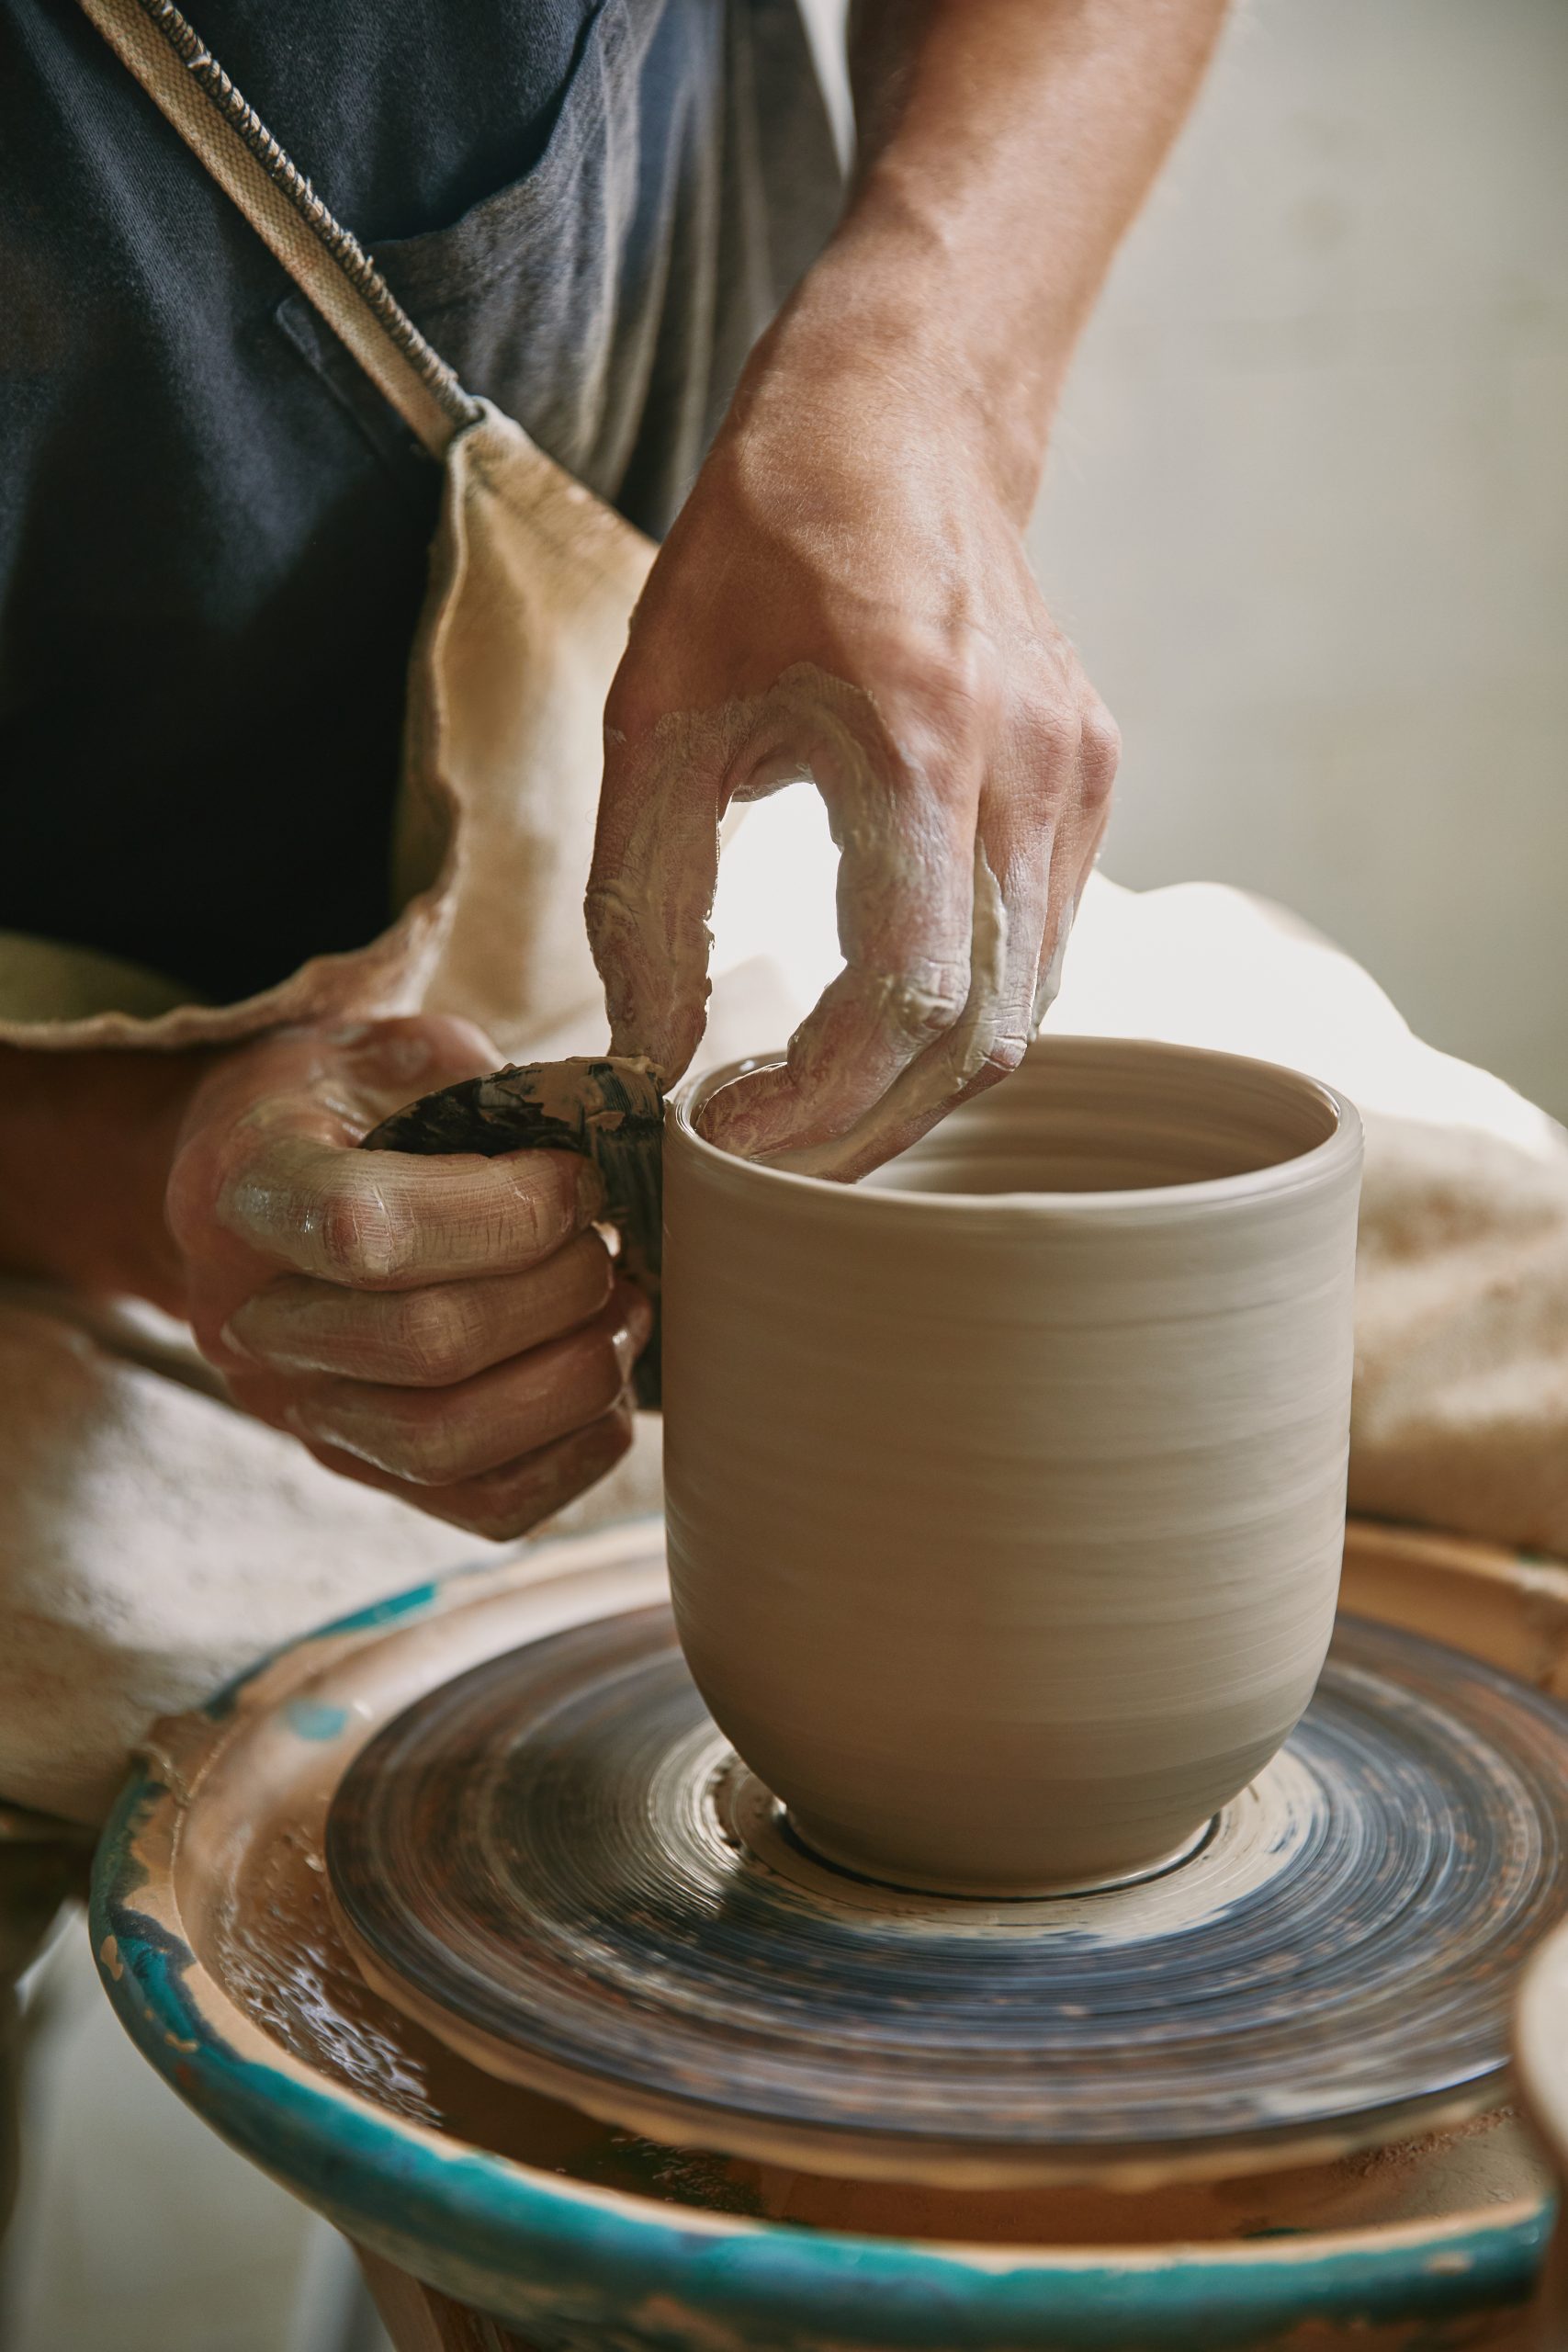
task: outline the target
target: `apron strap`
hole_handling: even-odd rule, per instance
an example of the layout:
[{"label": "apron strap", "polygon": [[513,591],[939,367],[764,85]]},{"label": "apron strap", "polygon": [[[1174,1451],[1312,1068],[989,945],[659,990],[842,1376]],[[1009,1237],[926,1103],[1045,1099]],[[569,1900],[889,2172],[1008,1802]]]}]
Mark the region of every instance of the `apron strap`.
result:
[{"label": "apron strap", "polygon": [[440,458],[457,433],[477,421],[483,412],[400,306],[370,258],[321,202],[171,0],[80,0],[83,8],[220,187],[227,193],[308,299],[428,451]]}]

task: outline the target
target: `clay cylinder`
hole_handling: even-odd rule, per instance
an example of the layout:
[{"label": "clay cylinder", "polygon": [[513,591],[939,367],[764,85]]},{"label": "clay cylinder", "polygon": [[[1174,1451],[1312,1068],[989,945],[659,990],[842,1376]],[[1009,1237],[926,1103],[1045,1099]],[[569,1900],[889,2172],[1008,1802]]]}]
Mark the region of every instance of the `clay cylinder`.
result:
[{"label": "clay cylinder", "polygon": [[700,1136],[701,1103],[724,1071],[671,1104],[665,1144],[664,1385],[670,1567],[679,1634],[692,1671],[718,1725],[818,1852],[871,1878],[998,1896],[1111,1883],[1160,1867],[1181,1852],[1279,1748],[1311,1698],[1330,1634],[1342,1550],[1352,1357],[1352,1295],[1361,1130],[1351,1106],[1306,1077],[1253,1060],[1137,1041],[1055,1036],[1036,1043],[1021,1069],[859,1186],[840,1185],[729,1157]]}]

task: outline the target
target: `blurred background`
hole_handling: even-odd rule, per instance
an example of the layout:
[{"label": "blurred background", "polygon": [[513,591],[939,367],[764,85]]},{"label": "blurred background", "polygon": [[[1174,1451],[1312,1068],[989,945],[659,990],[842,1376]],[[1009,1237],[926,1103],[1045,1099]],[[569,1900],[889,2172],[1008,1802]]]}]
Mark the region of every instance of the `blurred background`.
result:
[{"label": "blurred background", "polygon": [[[1032,543],[1047,594],[1125,731],[1125,767],[1106,868],[1137,888],[1202,876],[1270,893],[1321,926],[1367,965],[1430,1041],[1486,1065],[1568,1117],[1568,6],[1540,0],[1253,0],[1237,14],[1197,117],[1122,260],[1073,377]],[[135,2057],[101,1999],[77,1922],[35,1979],[27,2182],[0,2312],[6,2352],[369,2352],[377,2341],[331,2234],[212,2139]],[[780,896],[822,829],[810,796],[793,794],[750,818],[734,854],[767,858]],[[825,58],[838,40],[833,0],[809,0]]]},{"label": "blurred background", "polygon": [[1551,0],[1253,0],[1238,11],[1196,116],[1121,261],[1072,379],[1032,546],[1052,605],[1123,729],[1126,750],[1106,870],[1135,888],[1199,876],[1242,884],[1285,900],[1362,960],[1430,1042],[1491,1067],[1562,1117],[1568,1113],[1568,8]]}]

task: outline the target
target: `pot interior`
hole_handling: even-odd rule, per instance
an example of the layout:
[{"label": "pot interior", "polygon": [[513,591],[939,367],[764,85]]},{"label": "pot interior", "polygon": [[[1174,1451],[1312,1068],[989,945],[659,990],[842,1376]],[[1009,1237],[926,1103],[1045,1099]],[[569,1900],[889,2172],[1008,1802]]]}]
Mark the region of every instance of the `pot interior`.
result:
[{"label": "pot interior", "polygon": [[953,1113],[922,1139],[863,1180],[863,1188],[934,1193],[1088,1193],[1167,1188],[1241,1177],[1298,1159],[1332,1140],[1340,1125],[1337,1105],[1326,1090],[1295,1071],[1241,1057],[1137,1040],[1051,1037],[1035,1042],[1014,1075]]}]

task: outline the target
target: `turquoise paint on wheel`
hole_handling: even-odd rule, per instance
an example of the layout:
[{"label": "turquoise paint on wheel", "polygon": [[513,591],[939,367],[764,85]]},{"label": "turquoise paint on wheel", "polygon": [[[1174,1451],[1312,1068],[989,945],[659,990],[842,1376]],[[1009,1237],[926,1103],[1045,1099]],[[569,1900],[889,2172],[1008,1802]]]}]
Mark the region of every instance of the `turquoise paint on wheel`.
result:
[{"label": "turquoise paint on wheel", "polygon": [[[587,2184],[456,2141],[344,2086],[281,2042],[239,2000],[198,1901],[197,1854],[257,1802],[259,1742],[296,1759],[301,1788],[337,1765],[333,1741],[299,1736],[290,1713],[301,1701],[376,1729],[367,1660],[474,1610],[494,1615],[497,1648],[508,1646],[514,1564],[464,1577],[364,1628],[371,1642],[343,1645],[339,1628],[283,1656],[240,1690],[225,1719],[186,1718],[160,1747],[174,1767],[144,1770],[124,1792],[104,1835],[95,1876],[91,1928],[106,1986],[127,2030],[174,2089],[227,2139],[356,2240],[440,2290],[507,2323],[548,2352],[1268,2352],[1309,2323],[1350,2352],[1398,2345],[1412,2352],[1484,2344],[1521,2312],[1531,2291],[1552,2216],[1545,2193],[1422,2224],[1125,2250],[946,2245],[801,2227],[734,2213],[715,2214]],[[553,1572],[595,1566],[637,1574],[648,1540],[637,1528],[535,1550],[527,1567],[534,1607],[575,1590]],[[208,1808],[213,1840],[175,1836],[194,1807]],[[269,1727],[284,1724],[295,1735],[279,1749]],[[265,1804],[255,1835],[271,1836]]]}]

